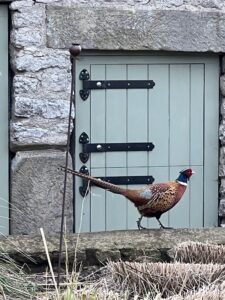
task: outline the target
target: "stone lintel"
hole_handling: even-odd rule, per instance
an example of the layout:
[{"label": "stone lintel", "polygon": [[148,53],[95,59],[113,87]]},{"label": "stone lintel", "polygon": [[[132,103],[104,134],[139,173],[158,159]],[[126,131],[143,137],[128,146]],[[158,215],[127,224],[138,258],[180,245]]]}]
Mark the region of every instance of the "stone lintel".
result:
[{"label": "stone lintel", "polygon": [[109,7],[103,6],[74,6],[71,10],[71,7],[59,7],[52,5],[48,5],[47,10],[47,41],[48,47],[55,48],[68,48],[73,42],[80,43],[83,49],[104,50],[155,50],[199,52],[225,52],[225,13],[216,11],[208,11],[160,9],[143,8],[120,6]]}]

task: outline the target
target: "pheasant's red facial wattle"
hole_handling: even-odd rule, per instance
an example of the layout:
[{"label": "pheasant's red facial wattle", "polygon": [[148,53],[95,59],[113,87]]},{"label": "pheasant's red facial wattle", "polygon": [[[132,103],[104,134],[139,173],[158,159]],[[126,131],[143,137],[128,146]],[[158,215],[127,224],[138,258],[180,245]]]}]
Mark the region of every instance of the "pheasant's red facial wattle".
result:
[{"label": "pheasant's red facial wattle", "polygon": [[190,168],[185,170],[184,170],[180,172],[180,173],[184,175],[189,179],[195,172]]}]

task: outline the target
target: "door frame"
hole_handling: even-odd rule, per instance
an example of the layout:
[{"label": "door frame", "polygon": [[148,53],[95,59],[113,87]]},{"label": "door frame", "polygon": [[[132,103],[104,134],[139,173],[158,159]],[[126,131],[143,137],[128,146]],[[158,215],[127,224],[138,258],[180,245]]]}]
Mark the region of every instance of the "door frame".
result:
[{"label": "door frame", "polygon": [[[220,74],[219,67],[220,63],[218,54],[210,53],[211,54],[197,53],[178,53],[174,52],[140,51],[136,52],[130,51],[121,51],[115,52],[111,51],[107,52],[93,51],[83,51],[79,57],[79,61],[86,58],[91,57],[93,63],[100,63],[102,58],[107,58],[107,63],[110,63],[110,56],[113,56],[113,63],[121,64],[121,57],[123,57],[123,64],[130,63],[131,56],[137,57],[139,56],[148,58],[146,64],[150,62],[149,60],[153,59],[152,62],[160,56],[161,63],[170,64],[183,62],[184,58],[186,63],[204,63],[205,67],[205,86],[204,90],[205,94],[204,115],[204,125],[205,131],[209,133],[204,135],[204,146],[203,144],[204,152],[204,197],[210,199],[215,198],[215,193],[217,196],[217,200],[219,202],[218,183],[212,190],[206,182],[218,181],[219,176],[218,172],[219,152],[219,78]],[[212,201],[204,201],[203,215],[203,227],[214,227],[219,225],[215,221],[216,219],[218,223],[218,202],[216,204]],[[209,113],[212,109],[217,111],[216,119],[210,116]],[[210,167],[212,163],[215,165],[215,169],[212,173]],[[79,82],[79,70],[77,70],[76,81]],[[76,195],[74,195],[74,207],[76,207]],[[76,224],[76,214],[74,210],[74,219]],[[213,156],[211,151],[208,150],[213,148]],[[77,87],[78,91],[80,87],[78,83]],[[76,164],[74,160],[75,168],[77,169]],[[118,61],[116,61],[116,57],[119,57]],[[77,92],[76,98],[79,97]],[[207,105],[207,113],[205,108]],[[214,88],[210,89],[212,85]]]},{"label": "door frame", "polygon": [[8,9],[8,5],[0,4],[0,20],[1,28],[2,32],[0,48],[4,55],[4,57],[1,62],[1,69],[0,71],[2,79],[0,82],[1,97],[6,101],[0,111],[0,134],[2,142],[0,146],[0,150],[2,159],[1,163],[0,174],[1,178],[2,178],[0,194],[0,205],[1,209],[0,222],[0,233],[3,235],[9,235],[9,129],[8,131],[9,123],[9,107],[8,103],[9,95],[9,90],[8,69],[9,71],[8,62]]}]

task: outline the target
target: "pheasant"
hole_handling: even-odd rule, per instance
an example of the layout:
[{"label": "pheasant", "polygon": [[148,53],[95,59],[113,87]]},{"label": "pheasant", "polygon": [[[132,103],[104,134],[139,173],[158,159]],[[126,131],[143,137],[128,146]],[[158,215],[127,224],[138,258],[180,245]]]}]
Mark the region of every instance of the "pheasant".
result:
[{"label": "pheasant", "polygon": [[145,229],[141,224],[142,217],[146,217],[150,218],[155,217],[159,223],[161,228],[170,228],[163,225],[160,220],[161,215],[169,210],[175,206],[181,199],[187,187],[189,179],[195,173],[191,168],[180,171],[178,178],[176,180],[163,183],[159,183],[148,185],[145,187],[138,189],[129,189],[123,188],[113,184],[70,169],[67,169],[68,172],[84,179],[90,181],[99,187],[108,190],[113,193],[120,194],[124,196],[134,204],[137,208],[141,216],[137,221],[138,229]]}]

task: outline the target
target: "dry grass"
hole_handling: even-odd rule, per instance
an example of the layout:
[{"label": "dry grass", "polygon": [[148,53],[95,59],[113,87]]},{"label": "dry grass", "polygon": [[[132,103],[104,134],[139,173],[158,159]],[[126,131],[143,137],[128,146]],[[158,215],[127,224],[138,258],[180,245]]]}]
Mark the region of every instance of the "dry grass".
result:
[{"label": "dry grass", "polygon": [[16,264],[15,261],[3,253],[1,253],[0,262],[0,295],[2,295],[3,299],[31,299],[36,292],[37,288],[36,284],[32,281],[27,279],[27,276],[21,267]]},{"label": "dry grass", "polygon": [[[72,274],[68,274],[68,269],[65,275],[65,281],[60,287],[58,293],[52,282],[55,275],[52,272],[52,280],[51,284],[47,282],[40,285],[34,283],[34,281],[27,278],[25,273],[15,263],[12,259],[4,255],[0,256],[0,296],[0,300],[11,299],[64,300],[159,300],[225,300],[225,247],[216,245],[190,242],[186,242],[179,245],[175,248],[175,263],[154,263],[146,262],[142,263],[134,262],[109,262],[107,266],[102,269],[102,276],[97,280],[93,280],[93,277],[85,278],[85,281],[80,282],[80,274],[74,271]],[[38,292],[37,285],[43,292]],[[49,253],[46,247],[46,255]],[[52,266],[50,260],[48,265]],[[79,248],[79,244],[75,249]]]},{"label": "dry grass", "polygon": [[[225,289],[223,285],[209,285],[211,286],[201,288],[199,291],[195,292],[191,292],[189,293],[185,296],[175,295],[171,297],[167,298],[166,300],[223,300],[225,299]],[[164,298],[161,298],[161,296],[156,299],[158,300],[165,300]]]},{"label": "dry grass", "polygon": [[[220,300],[225,299],[225,274],[225,265],[209,263],[210,264],[188,264],[176,262],[171,264],[167,263],[155,263],[119,262],[115,263],[109,262],[107,266],[102,269],[102,276],[97,280],[86,278],[85,282],[79,282],[80,277],[78,273],[68,274],[65,275],[66,282],[61,285],[58,296],[53,284],[52,286],[49,282],[43,283],[42,288],[45,292],[38,293],[34,284],[25,278],[24,274],[11,260],[3,264],[5,269],[3,271],[0,264],[0,274],[7,275],[7,284],[3,284],[0,277],[0,293],[6,297],[1,299],[31,299],[54,300],[128,300],[132,299],[137,300],[201,300]],[[184,242],[185,247],[178,246],[179,249],[195,249],[196,243],[187,248]],[[205,249],[201,243],[203,253]],[[192,257],[192,252],[189,252],[193,260],[194,254]],[[206,249],[210,249],[209,244]]]},{"label": "dry grass", "polygon": [[205,264],[212,263],[221,264],[225,264],[225,246],[220,245],[216,245],[208,243],[192,242],[184,242],[175,247],[175,261],[181,262],[184,263],[200,263]]},{"label": "dry grass", "polygon": [[225,279],[225,267],[217,264],[191,264],[175,263],[171,264],[167,263],[142,263],[122,262],[110,263],[108,265],[109,282],[114,282],[115,284],[114,288],[122,288],[122,290],[129,290],[131,295],[150,295],[150,299],[154,299],[155,296],[160,293],[164,297],[168,297],[176,295],[184,295],[188,292],[196,291],[204,286],[218,284]]}]

